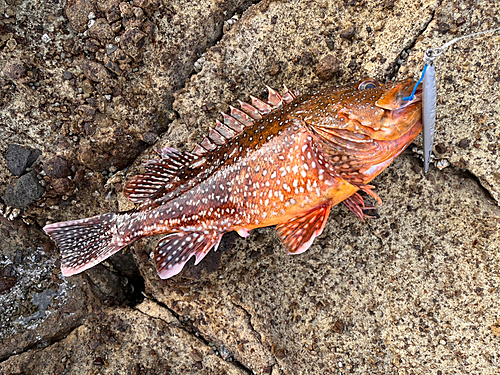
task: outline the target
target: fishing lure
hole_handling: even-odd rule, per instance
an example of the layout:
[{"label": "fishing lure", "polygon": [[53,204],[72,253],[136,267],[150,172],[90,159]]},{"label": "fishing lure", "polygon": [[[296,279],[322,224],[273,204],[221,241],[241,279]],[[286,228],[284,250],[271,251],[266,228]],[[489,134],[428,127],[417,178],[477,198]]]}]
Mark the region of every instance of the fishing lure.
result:
[{"label": "fishing lure", "polygon": [[488,33],[499,31],[500,27],[455,38],[438,48],[428,48],[424,54],[423,63],[424,61],[424,68],[421,77],[415,86],[412,94],[408,97],[403,98],[403,100],[412,100],[419,84],[423,82],[422,106],[423,141],[424,170],[427,174],[430,164],[435,134],[436,111],[437,95],[436,73],[434,60],[443,53],[445,49],[459,41],[468,38]]}]

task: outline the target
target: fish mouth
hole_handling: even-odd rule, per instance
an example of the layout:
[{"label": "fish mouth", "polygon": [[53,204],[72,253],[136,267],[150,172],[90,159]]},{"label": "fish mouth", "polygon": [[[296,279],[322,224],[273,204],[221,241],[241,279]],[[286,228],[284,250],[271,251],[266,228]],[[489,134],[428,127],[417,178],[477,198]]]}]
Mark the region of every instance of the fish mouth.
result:
[{"label": "fish mouth", "polygon": [[410,79],[395,84],[393,88],[382,94],[375,104],[378,107],[388,111],[393,111],[407,107],[411,105],[422,101],[422,88],[418,86],[413,95],[413,91],[415,88],[416,82]]}]

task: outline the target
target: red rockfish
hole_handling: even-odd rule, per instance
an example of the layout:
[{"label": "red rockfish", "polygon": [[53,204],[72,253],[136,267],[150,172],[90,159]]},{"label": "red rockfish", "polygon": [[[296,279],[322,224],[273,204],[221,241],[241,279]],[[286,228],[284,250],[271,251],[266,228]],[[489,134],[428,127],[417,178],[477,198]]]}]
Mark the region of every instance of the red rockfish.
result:
[{"label": "red rockfish", "polygon": [[197,265],[212,248],[216,249],[224,233],[235,230],[245,238],[255,228],[277,225],[277,232],[289,254],[299,254],[307,250],[315,238],[322,233],[332,206],[342,202],[361,219],[368,216],[363,211],[372,207],[366,205],[358,191],[363,191],[381,202],[369,182],[384,170],[421,132],[421,90],[410,100],[406,100],[416,83],[411,80],[383,84],[371,79],[355,84],[318,90],[308,95],[299,95],[286,89],[282,95],[270,88],[267,102],[251,97],[251,104],[240,102],[240,109],[231,107],[230,115],[223,114],[224,119],[189,153],[166,147],[156,150],[160,157],[146,162],[144,173],[136,176],[126,185],[124,192],[131,201],[140,204],[130,212],[108,213],[90,218],[47,225],[44,229],[62,251],[62,273],[66,276],[81,272],[97,264],[136,240],[152,235],[165,234],[154,250],[154,260],[160,278],[169,278],[179,273],[187,261],[195,255]]}]

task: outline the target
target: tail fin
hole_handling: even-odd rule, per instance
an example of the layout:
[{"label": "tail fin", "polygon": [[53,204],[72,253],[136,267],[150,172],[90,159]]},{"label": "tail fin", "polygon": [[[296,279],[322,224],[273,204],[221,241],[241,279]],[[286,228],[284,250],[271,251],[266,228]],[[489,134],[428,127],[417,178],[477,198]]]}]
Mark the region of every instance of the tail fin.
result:
[{"label": "tail fin", "polygon": [[63,276],[70,276],[81,272],[94,266],[118,251],[128,244],[115,237],[116,231],[116,213],[108,213],[88,218],[79,220],[55,223],[45,226],[43,229],[60,248],[62,257],[62,263],[61,268]]}]

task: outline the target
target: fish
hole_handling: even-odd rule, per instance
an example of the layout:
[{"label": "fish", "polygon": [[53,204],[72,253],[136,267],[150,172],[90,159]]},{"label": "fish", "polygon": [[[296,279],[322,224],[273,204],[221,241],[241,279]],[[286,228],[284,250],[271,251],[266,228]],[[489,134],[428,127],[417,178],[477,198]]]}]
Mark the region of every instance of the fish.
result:
[{"label": "fish", "polygon": [[270,87],[267,102],[251,95],[251,104],[240,101],[238,109],[230,105],[230,114],[222,113],[223,121],[218,121],[206,137],[189,152],[169,147],[156,148],[157,157],[144,163],[144,172],[133,177],[125,186],[124,195],[137,206],[130,211],[104,214],[88,218],[46,225],[43,229],[61,250],[61,269],[64,276],[77,274],[101,262],[129,244],[147,236],[162,235],[154,251],[154,261],[159,278],[165,279],[176,276],[193,255],[197,266],[212,248],[216,250],[224,233],[234,231],[246,238],[253,229],[276,225],[277,233],[288,254],[302,254],[323,231],[332,207],[342,202],[361,220],[370,217],[366,211],[375,207],[364,202],[361,191],[382,204],[371,183],[422,131],[422,90],[417,90],[412,100],[402,100],[411,93],[415,83],[412,79],[383,83],[371,78],[351,84],[316,90],[309,94],[301,94],[285,88],[282,94]]}]

